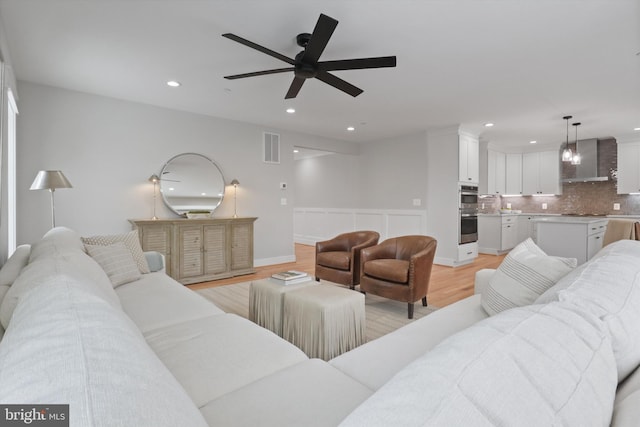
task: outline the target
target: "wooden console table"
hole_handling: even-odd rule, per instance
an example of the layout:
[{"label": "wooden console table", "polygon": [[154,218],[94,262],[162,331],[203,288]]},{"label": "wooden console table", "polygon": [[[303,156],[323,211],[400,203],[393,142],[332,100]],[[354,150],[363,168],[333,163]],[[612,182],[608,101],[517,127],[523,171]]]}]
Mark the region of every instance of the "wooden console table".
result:
[{"label": "wooden console table", "polygon": [[257,217],[242,218],[177,219],[141,220],[129,220],[134,229],[138,230],[143,251],[157,251],[165,256],[166,271],[168,275],[183,284],[189,284],[254,273],[253,260],[253,224]]}]

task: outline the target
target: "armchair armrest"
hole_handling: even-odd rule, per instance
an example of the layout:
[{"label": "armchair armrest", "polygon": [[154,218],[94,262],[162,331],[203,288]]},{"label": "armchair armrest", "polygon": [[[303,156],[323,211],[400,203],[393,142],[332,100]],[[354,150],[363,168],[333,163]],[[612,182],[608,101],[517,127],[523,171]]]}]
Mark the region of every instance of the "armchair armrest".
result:
[{"label": "armchair armrest", "polygon": [[342,238],[338,238],[341,236],[323,241],[316,242],[316,253],[320,252],[339,251],[345,251],[349,250],[346,244],[346,239]]},{"label": "armchair armrest", "polygon": [[474,294],[480,294],[485,290],[488,285],[490,279],[496,270],[494,269],[482,269],[477,271],[475,275],[474,290]]}]

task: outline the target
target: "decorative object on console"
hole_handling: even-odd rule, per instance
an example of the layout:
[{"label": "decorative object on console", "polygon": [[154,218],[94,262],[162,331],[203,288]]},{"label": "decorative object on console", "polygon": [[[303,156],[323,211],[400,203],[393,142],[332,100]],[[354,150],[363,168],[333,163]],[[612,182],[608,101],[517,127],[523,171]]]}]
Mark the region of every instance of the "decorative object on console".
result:
[{"label": "decorative object on console", "polygon": [[234,213],[233,217],[236,218],[238,217],[237,212],[237,188],[239,185],[240,184],[238,180],[237,179],[233,179],[230,184],[234,186]]},{"label": "decorative object on console", "polygon": [[55,218],[55,210],[54,193],[56,188],[72,188],[71,184],[65,176],[60,170],[42,170],[44,171],[39,171],[32,184],[29,190],[49,190],[51,195],[52,228],[56,227]]},{"label": "decorative object on console", "polygon": [[575,127],[575,152],[572,157],[571,162],[572,165],[580,165],[581,163],[581,156],[579,152],[578,151],[578,138],[577,134],[578,130],[578,126],[582,124],[580,122],[576,122],[571,125]]},{"label": "decorative object on console", "polygon": [[568,116],[564,116],[563,118],[566,122],[567,131],[566,132],[566,144],[564,149],[562,153],[562,161],[565,162],[571,162],[573,156],[573,152],[572,151],[569,147],[569,120],[573,117],[569,115]]},{"label": "decorative object on console", "polygon": [[152,220],[157,220],[158,219],[156,215],[156,204],[157,184],[160,180],[159,178],[155,173],[148,178],[149,181],[153,183],[153,215]]}]

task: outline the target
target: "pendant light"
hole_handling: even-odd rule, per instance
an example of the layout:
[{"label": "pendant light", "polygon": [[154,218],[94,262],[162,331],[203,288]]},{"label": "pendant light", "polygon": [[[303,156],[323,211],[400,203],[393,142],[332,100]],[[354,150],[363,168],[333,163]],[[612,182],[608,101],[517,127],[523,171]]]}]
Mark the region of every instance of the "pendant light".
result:
[{"label": "pendant light", "polygon": [[573,153],[571,149],[569,148],[568,144],[569,138],[568,134],[569,130],[569,119],[573,118],[571,117],[573,116],[564,116],[563,119],[566,120],[566,144],[564,149],[562,153],[562,161],[565,162],[571,162],[573,157]]},{"label": "pendant light", "polygon": [[581,156],[578,151],[578,138],[577,134],[578,128],[581,124],[580,122],[577,122],[572,124],[575,128],[575,152],[571,160],[571,164],[574,165],[580,165],[581,163]]}]

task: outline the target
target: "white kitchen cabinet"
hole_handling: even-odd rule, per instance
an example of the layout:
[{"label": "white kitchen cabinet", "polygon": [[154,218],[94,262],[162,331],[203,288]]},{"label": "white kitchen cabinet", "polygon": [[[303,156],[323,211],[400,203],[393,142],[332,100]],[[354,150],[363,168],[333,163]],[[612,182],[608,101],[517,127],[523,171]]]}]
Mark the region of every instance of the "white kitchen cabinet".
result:
[{"label": "white kitchen cabinet", "polygon": [[632,143],[617,144],[618,154],[618,175],[617,194],[623,194],[636,193],[640,192],[640,144]]},{"label": "white kitchen cabinet", "polygon": [[524,153],[522,159],[522,194],[526,195],[547,194],[561,194],[560,171],[560,160],[559,153],[555,151],[545,151],[543,152]]},{"label": "white kitchen cabinet", "polygon": [[505,153],[492,150],[487,150],[487,194],[498,195],[505,194],[505,178],[506,172]]},{"label": "white kitchen cabinet", "polygon": [[560,217],[546,217],[533,220],[536,224],[537,245],[549,255],[572,258],[576,258],[579,265],[587,261],[602,248],[602,243],[608,220],[604,219]]},{"label": "white kitchen cabinet", "polygon": [[528,238],[534,238],[533,227],[532,219],[536,217],[529,215],[519,215],[517,219],[517,237],[518,243],[522,242]]},{"label": "white kitchen cabinet", "polygon": [[518,195],[523,193],[522,188],[522,153],[507,153],[505,156],[505,194],[512,195]]},{"label": "white kitchen cabinet", "polygon": [[517,245],[518,241],[517,226],[517,215],[478,215],[478,252],[497,255],[508,251]]},{"label": "white kitchen cabinet", "polygon": [[479,180],[479,143],[477,139],[465,134],[459,134],[459,181],[478,184]]},{"label": "white kitchen cabinet", "polygon": [[469,243],[458,245],[458,249],[457,262],[462,263],[466,261],[472,260],[478,257],[478,242],[473,242]]}]

